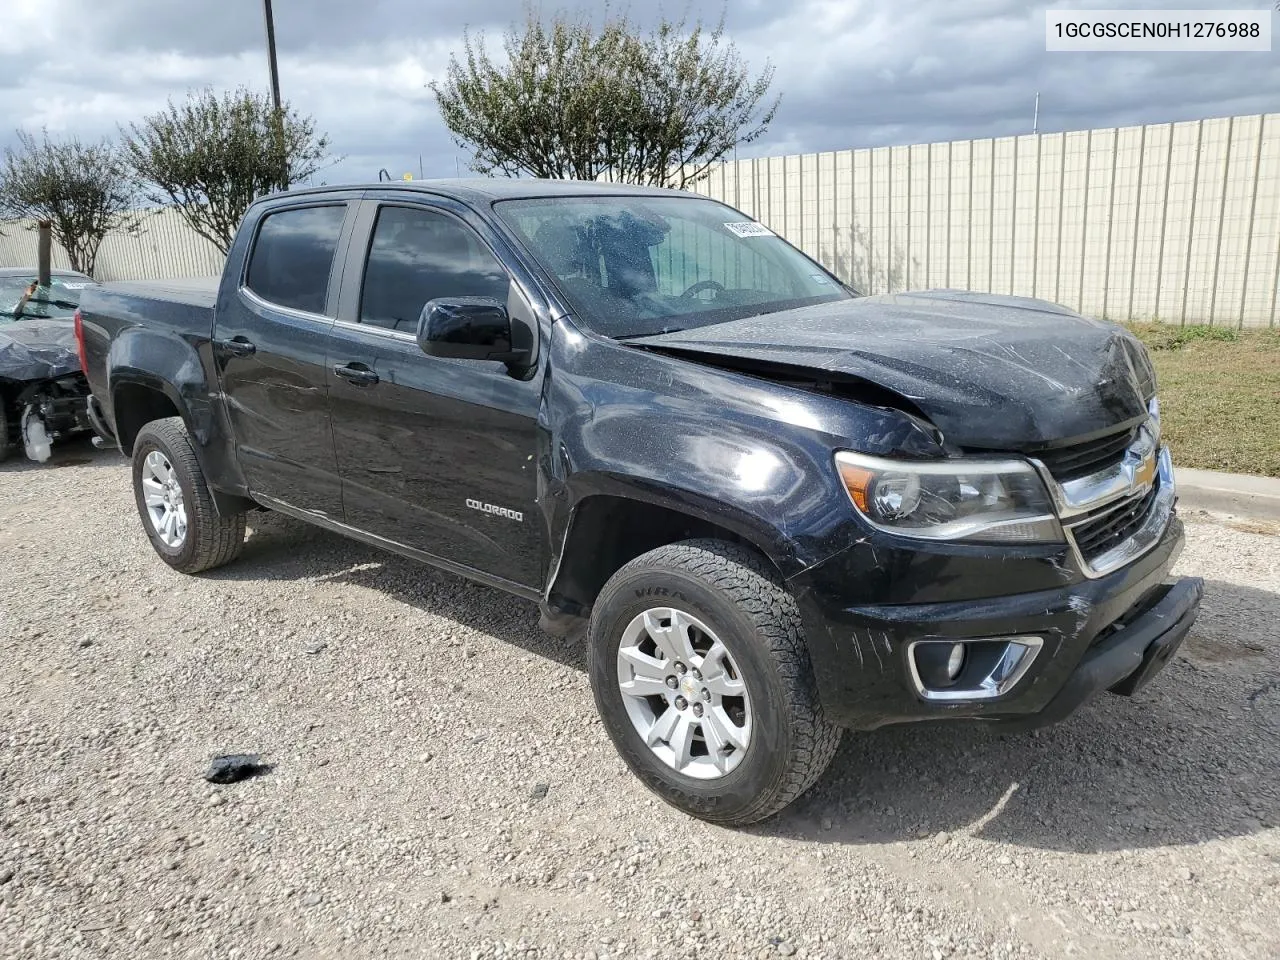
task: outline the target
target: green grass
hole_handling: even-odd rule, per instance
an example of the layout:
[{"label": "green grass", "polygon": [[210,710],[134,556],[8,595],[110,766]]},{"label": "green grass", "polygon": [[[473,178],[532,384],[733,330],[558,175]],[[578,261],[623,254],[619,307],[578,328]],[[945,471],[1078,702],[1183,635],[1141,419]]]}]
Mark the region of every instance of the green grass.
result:
[{"label": "green grass", "polygon": [[1221,327],[1143,324],[1130,327],[1148,346],[1158,375],[1164,436],[1173,450],[1175,465],[1205,469],[1280,477],[1280,330],[1237,330]]}]

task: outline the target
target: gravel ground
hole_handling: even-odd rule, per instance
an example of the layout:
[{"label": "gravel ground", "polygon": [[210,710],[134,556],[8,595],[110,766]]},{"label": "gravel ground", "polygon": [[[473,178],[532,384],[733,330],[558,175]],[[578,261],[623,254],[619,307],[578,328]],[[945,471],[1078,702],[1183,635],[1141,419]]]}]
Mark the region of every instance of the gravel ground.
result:
[{"label": "gravel ground", "polygon": [[[706,826],[656,802],[622,767],[595,718],[580,649],[540,634],[531,604],[273,515],[256,516],[242,561],[198,579],[171,573],[146,545],[119,456],[74,444],[41,469],[21,462],[0,466],[0,957],[446,957],[968,957],[1201,958],[1280,956],[1280,626],[1280,529],[1195,517],[1181,568],[1209,581],[1204,611],[1194,634],[1158,681],[1132,701],[1108,696],[1062,725],[1036,734],[999,735],[975,726],[921,726],[848,736],[832,768],[813,791],[773,821],[742,832]],[[275,769],[242,784],[212,787],[199,777],[214,753],[260,751]]]}]

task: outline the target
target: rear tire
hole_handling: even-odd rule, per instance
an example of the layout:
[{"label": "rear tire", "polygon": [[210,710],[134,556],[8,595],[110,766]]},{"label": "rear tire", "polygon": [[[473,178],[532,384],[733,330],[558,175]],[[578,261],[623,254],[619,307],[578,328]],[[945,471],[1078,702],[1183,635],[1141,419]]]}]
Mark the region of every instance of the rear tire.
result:
[{"label": "rear tire", "polygon": [[150,422],[141,429],[133,445],[132,470],[135,499],[144,528],[157,554],[174,569],[191,574],[221,566],[236,558],[242,550],[245,535],[246,517],[244,511],[223,516],[218,513],[198,462],[192,442],[181,418],[173,417]]},{"label": "rear tire", "polygon": [[807,790],[825,770],[839,745],[841,730],[826,720],[819,702],[797,605],[764,558],[736,544],[713,540],[696,540],[660,547],[626,564],[607,582],[593,607],[589,635],[589,673],[598,709],[614,745],[631,770],[666,802],[698,818],[725,825],[744,826],[772,816]]}]

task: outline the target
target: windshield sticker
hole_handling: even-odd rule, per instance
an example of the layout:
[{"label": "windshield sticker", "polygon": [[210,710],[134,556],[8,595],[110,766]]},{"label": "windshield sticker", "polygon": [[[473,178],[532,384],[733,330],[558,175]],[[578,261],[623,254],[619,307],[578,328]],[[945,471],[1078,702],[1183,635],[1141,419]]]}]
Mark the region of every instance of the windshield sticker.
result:
[{"label": "windshield sticker", "polygon": [[823,285],[829,284],[829,279],[825,276],[821,274],[811,274],[810,277],[816,284]]},{"label": "windshield sticker", "polygon": [[772,236],[776,235],[769,228],[755,221],[747,221],[743,222],[732,222],[724,224],[725,228],[737,236],[742,238]]},{"label": "windshield sticker", "polygon": [[86,282],[66,282],[55,280],[54,285],[70,290],[81,290],[87,288],[90,284]]}]

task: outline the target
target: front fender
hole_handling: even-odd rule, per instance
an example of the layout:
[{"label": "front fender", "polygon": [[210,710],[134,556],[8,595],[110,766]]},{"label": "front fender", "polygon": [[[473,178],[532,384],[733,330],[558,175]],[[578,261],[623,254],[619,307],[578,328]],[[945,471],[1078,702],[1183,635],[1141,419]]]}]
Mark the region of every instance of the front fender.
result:
[{"label": "front fender", "polygon": [[586,497],[605,492],[664,505],[734,531],[763,550],[784,577],[791,577],[835,554],[868,532],[858,521],[834,467],[833,451],[848,447],[892,453],[897,443],[933,443],[916,420],[902,412],[809,392],[737,372],[726,371],[592,337],[562,321],[555,326],[545,427],[551,445],[545,502],[551,530],[566,530],[575,505]]}]

